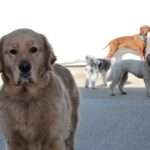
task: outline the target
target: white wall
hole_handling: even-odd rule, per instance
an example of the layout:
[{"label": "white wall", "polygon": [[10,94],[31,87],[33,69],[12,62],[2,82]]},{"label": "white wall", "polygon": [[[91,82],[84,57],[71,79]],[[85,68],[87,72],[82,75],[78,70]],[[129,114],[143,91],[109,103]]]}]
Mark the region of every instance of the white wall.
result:
[{"label": "white wall", "polygon": [[83,59],[85,55],[89,54],[96,56],[101,56],[101,52],[104,52],[103,48],[112,38],[124,35],[130,35],[138,33],[140,25],[146,24],[150,25],[150,15],[149,10],[150,8],[148,0],[98,0],[23,0],[25,1],[17,0],[1,0],[0,6],[0,36],[1,36],[17,28],[22,28],[24,27],[31,28],[46,35],[53,47],[60,62],[69,61],[73,61],[79,59]]}]

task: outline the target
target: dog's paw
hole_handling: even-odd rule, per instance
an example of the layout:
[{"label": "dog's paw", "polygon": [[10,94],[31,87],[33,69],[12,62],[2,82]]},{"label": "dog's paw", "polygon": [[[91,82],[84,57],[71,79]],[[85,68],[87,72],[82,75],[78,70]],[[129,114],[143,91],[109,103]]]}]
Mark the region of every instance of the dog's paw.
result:
[{"label": "dog's paw", "polygon": [[111,93],[110,96],[115,96],[115,94],[113,93]]},{"label": "dog's paw", "polygon": [[127,95],[127,92],[124,91],[120,93],[123,95]]},{"label": "dog's paw", "polygon": [[97,88],[95,87],[91,87],[93,90]]},{"label": "dog's paw", "polygon": [[87,84],[85,84],[85,88],[89,88],[89,85]]},{"label": "dog's paw", "polygon": [[104,87],[107,87],[107,84],[104,84]]},{"label": "dog's paw", "polygon": [[103,83],[105,84],[100,85],[103,87],[107,87],[107,84]]},{"label": "dog's paw", "polygon": [[148,97],[150,97],[150,93],[148,91],[147,96]]}]

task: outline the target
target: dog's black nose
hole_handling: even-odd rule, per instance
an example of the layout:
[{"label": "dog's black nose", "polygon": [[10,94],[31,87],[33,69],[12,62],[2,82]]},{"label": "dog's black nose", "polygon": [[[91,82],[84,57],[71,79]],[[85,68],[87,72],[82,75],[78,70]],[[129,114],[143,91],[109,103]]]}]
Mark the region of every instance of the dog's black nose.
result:
[{"label": "dog's black nose", "polygon": [[29,62],[25,60],[21,61],[21,62],[19,66],[19,70],[23,73],[29,73],[31,69],[31,66]]}]

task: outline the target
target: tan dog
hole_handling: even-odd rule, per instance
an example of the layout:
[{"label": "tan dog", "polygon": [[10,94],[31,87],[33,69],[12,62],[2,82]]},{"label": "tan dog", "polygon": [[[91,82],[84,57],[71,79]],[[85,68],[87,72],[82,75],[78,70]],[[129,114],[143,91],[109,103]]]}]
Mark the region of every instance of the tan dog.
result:
[{"label": "tan dog", "polygon": [[79,97],[77,88],[72,76],[69,71],[60,65],[54,64],[56,58],[52,49],[48,42],[44,36],[31,30],[27,29],[20,29],[8,34],[1,39],[0,44],[0,71],[1,71],[4,84],[0,92],[0,112],[1,126],[4,132],[5,137],[8,142],[8,146],[10,150],[74,150],[74,137],[78,119],[78,113]]},{"label": "tan dog", "polygon": [[114,39],[108,43],[109,44],[105,47],[109,46],[109,51],[106,57],[107,59],[111,59],[119,49],[124,48],[133,49],[131,50],[136,51],[137,54],[143,59],[145,55],[145,51],[147,36],[148,32],[150,32],[150,27],[146,25],[140,27],[140,33],[136,35],[130,36],[125,36]]}]

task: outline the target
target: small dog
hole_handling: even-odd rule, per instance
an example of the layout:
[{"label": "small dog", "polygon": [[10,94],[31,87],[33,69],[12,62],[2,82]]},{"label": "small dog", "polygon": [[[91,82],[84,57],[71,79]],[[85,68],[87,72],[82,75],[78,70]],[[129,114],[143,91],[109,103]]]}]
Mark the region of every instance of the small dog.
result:
[{"label": "small dog", "polygon": [[86,56],[86,76],[85,87],[88,88],[88,87],[95,88],[95,83],[99,73],[100,74],[101,74],[104,85],[107,86],[107,83],[105,77],[106,79],[106,74],[109,69],[111,65],[111,61],[106,59],[101,59],[88,56]]},{"label": "small dog", "polygon": [[144,61],[135,60],[131,60],[129,59],[127,60],[121,60],[112,65],[111,69],[110,70],[107,75],[107,81],[112,81],[110,85],[110,88],[111,96],[114,96],[115,95],[114,90],[117,84],[118,84],[118,87],[122,95],[127,94],[124,90],[123,88],[125,83],[126,82],[128,77],[128,73],[130,73],[134,75],[139,78],[144,78]]},{"label": "small dog", "polygon": [[147,36],[148,32],[150,32],[150,27],[147,25],[145,25],[140,27],[140,31],[139,34],[134,35],[130,36],[125,36],[114,39],[109,42],[105,48],[108,46],[109,46],[109,51],[106,57],[107,59],[111,59],[119,49],[124,48],[126,48],[136,52],[141,58],[142,59],[143,59],[145,55],[145,51]]}]

